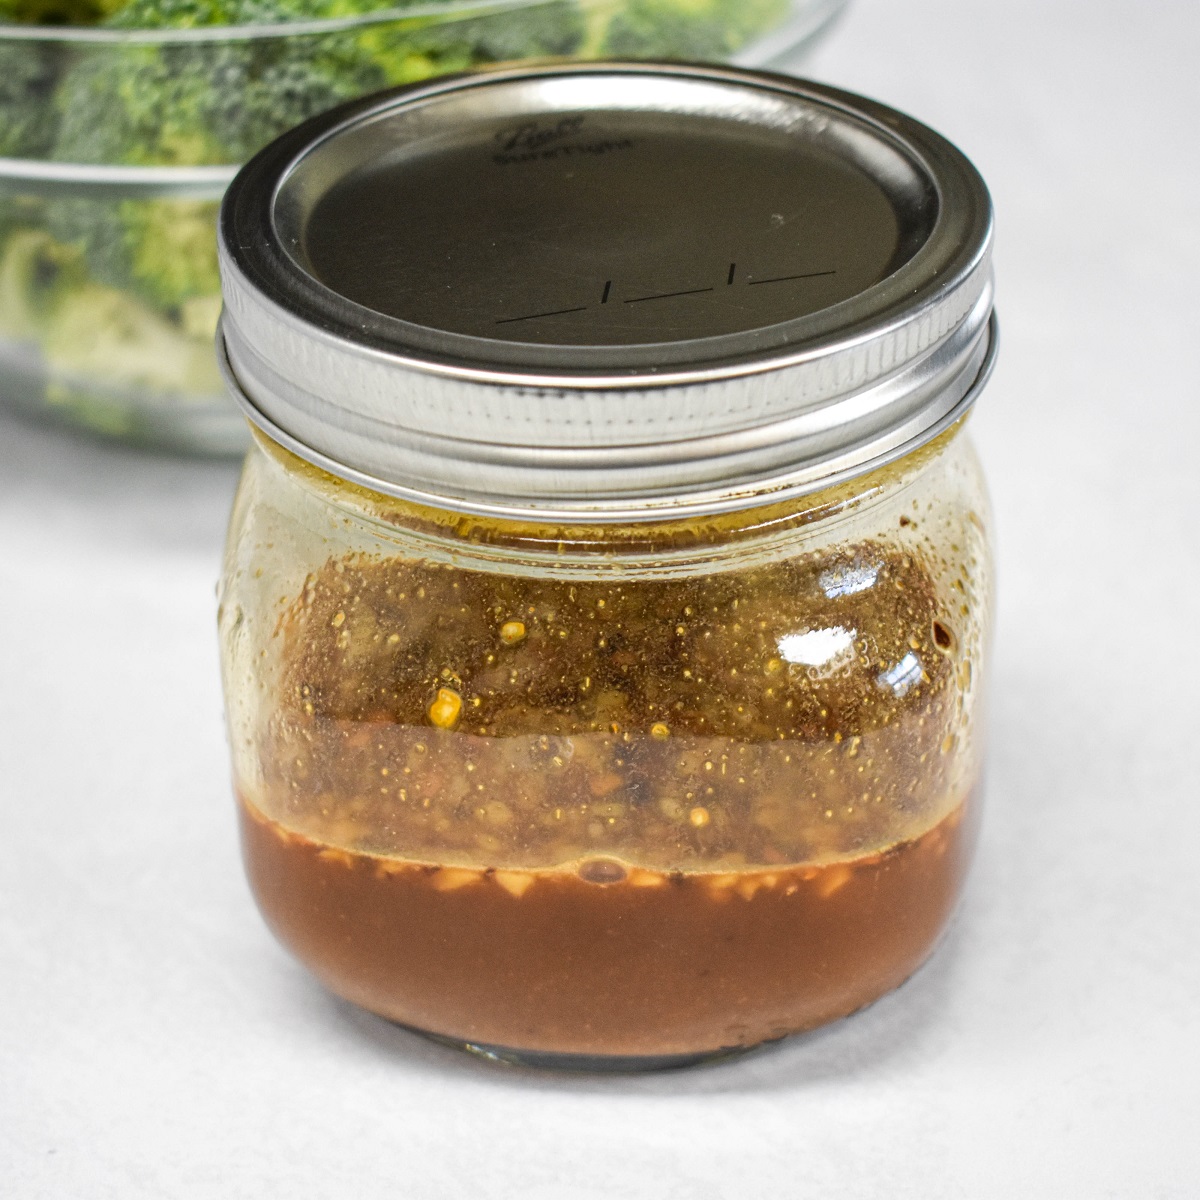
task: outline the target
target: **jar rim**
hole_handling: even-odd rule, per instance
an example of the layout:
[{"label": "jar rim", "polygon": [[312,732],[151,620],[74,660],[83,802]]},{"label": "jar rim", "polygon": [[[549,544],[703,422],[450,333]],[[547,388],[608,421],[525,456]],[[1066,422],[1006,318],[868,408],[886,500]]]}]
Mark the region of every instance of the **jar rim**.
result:
[{"label": "jar rim", "polygon": [[242,390],[230,366],[220,334],[217,343],[218,364],[227,387],[234,395],[253,426],[265,437],[310,465],[338,479],[376,493],[434,509],[507,521],[570,525],[642,524],[650,522],[682,520],[731,513],[791,501],[848,482],[900,461],[932,443],[966,419],[995,368],[999,342],[998,320],[994,311],[989,315],[983,359],[966,392],[937,422],[912,439],[875,458],[833,474],[826,474],[801,482],[768,482],[735,498],[723,492],[657,502],[649,499],[624,508],[610,506],[587,509],[488,503],[479,500],[425,491],[371,475],[330,457],[295,438],[255,407]]},{"label": "jar rim", "polygon": [[[813,490],[895,459],[949,427],[975,399],[994,362],[990,197],[962,152],[918,122],[861,97],[786,77],[727,68],[637,63],[593,63],[489,72],[383,93],[312,120],[265,149],[235,179],[222,208],[220,248],[225,310],[217,339],[227,384],[251,421],[300,457],[375,490],[469,512],[580,521],[620,521],[734,509]],[[535,311],[547,274],[519,280],[515,299],[495,301],[534,313],[497,318],[459,300],[473,288],[494,304],[496,266],[466,267],[470,277],[423,276],[403,253],[419,238],[471,239],[473,228],[411,207],[372,225],[369,196],[433,181],[448,200],[479,182],[505,190],[486,158],[506,120],[539,120],[558,113],[557,147],[493,161],[543,167],[543,156],[635,147],[624,165],[592,169],[592,178],[650,214],[640,244],[665,227],[677,261],[694,225],[654,209],[656,158],[686,155],[685,185],[700,162],[755,170],[789,202],[808,206],[812,228],[770,239],[786,217],[738,208],[764,204],[735,178],[724,212],[702,197],[696,210],[722,236],[774,252],[809,240],[837,261],[830,270],[737,279],[732,261],[727,284],[627,298],[606,311],[611,279],[595,306]],[[566,260],[585,261],[599,246],[574,197],[551,209]],[[754,285],[839,275],[808,298]],[[533,176],[534,188],[588,173],[573,160]],[[640,299],[671,302],[641,324],[625,316]],[[524,199],[510,210],[487,193],[502,222],[530,223]],[[564,332],[547,319],[587,309],[586,326]],[[597,125],[590,143],[574,137],[585,119]],[[707,294],[686,312],[673,297]],[[528,321],[518,335],[498,327]]]}]

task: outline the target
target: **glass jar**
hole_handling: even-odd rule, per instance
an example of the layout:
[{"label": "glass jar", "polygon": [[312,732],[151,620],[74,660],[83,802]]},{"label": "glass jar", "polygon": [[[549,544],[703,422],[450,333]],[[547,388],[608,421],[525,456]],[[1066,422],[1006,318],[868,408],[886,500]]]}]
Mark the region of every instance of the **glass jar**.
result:
[{"label": "glass jar", "polygon": [[[620,65],[513,72],[406,91],[342,110],[268,148],[235,180],[222,213],[222,366],[256,431],[232,518],[220,605],[224,679],[247,872],[262,912],[278,937],[336,993],[401,1024],[500,1059],[594,1069],[669,1066],[731,1052],[842,1017],[902,983],[931,952],[959,893],[977,821],[991,584],[986,493],[963,424],[994,360],[989,205],[982,183],[959,151],[908,118],[830,89],[736,70]],[[511,129],[536,142],[510,187]],[[693,187],[696,168],[731,184]]]}]

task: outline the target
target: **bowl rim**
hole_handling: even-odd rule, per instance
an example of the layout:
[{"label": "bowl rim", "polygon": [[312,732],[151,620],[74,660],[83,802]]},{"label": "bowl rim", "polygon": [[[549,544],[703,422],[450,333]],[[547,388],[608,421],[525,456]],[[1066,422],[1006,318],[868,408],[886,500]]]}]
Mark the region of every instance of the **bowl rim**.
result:
[{"label": "bowl rim", "polygon": [[[348,31],[440,16],[453,19],[550,5],[560,0],[432,0],[425,3],[394,5],[369,12],[337,17],[231,25],[218,25],[189,27],[117,28],[102,26],[40,25],[16,23],[0,23],[0,41],[127,45],[204,44],[309,36]],[[585,6],[598,0],[576,0]],[[792,3],[808,3],[812,0],[792,0]]]},{"label": "bowl rim", "polygon": [[[392,5],[369,12],[339,17],[232,25],[199,26],[187,28],[117,28],[102,26],[42,25],[0,21],[0,42],[34,42],[103,45],[153,45],[218,43],[320,35],[436,17],[451,19],[545,6],[560,0],[428,0],[424,3]],[[789,0],[785,25],[800,19],[808,36],[813,36],[836,18],[850,0]],[[574,0],[581,8],[618,6],[621,0]]]}]

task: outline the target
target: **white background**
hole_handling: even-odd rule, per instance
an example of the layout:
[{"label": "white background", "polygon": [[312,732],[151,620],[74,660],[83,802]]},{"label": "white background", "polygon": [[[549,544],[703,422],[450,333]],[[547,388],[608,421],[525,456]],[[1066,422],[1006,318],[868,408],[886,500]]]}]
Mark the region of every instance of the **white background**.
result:
[{"label": "white background", "polygon": [[329,997],[267,935],[242,880],[228,783],[214,625],[214,587],[234,467],[150,458],[0,421],[0,1195],[17,1197],[426,1198],[733,1200],[784,1197],[1192,1197],[1200,1195],[1200,801],[1195,765],[1200,746],[1198,379],[1200,244],[1200,6],[1187,0],[857,0],[808,71],[911,111],[961,144],[987,177],[997,202],[1001,364],[974,421],[995,498],[1001,588],[994,674],[989,802],[978,860],[950,937],[925,971],[860,1017],[733,1064],[647,1078],[559,1078],[490,1067],[402,1032]]}]

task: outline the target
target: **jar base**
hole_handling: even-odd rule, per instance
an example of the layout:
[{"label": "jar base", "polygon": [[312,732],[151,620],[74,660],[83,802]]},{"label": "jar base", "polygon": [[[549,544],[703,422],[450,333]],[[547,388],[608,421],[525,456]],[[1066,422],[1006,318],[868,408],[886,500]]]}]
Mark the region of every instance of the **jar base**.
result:
[{"label": "jar base", "polygon": [[656,1055],[601,1055],[526,1050],[463,1040],[408,1026],[400,1026],[440,1045],[465,1052],[493,1063],[522,1068],[569,1073],[634,1074],[674,1070],[721,1062],[741,1057],[781,1040],[777,1039],[745,1046],[733,1046],[692,1053]]}]

